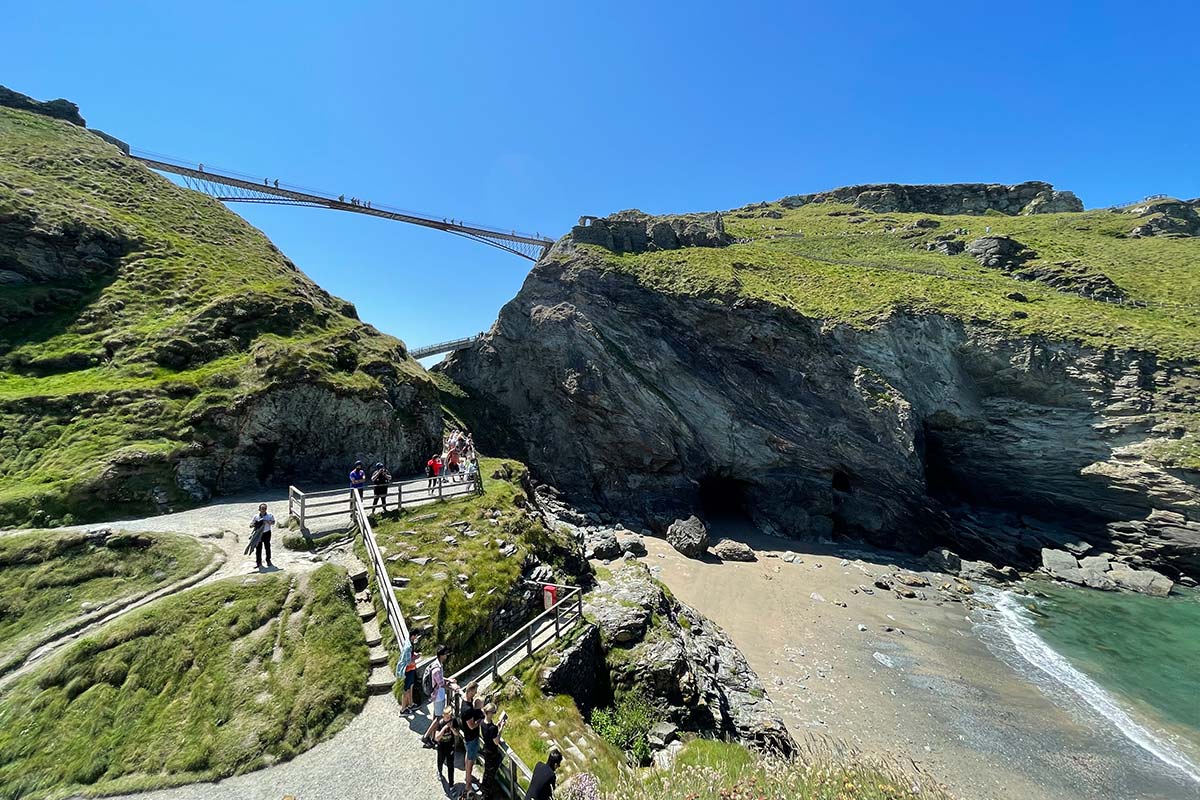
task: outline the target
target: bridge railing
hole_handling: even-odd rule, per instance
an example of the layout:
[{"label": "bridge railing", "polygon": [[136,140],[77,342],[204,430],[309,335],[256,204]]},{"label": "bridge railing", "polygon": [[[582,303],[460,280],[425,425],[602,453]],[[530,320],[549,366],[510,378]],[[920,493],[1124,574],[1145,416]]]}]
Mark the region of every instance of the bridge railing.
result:
[{"label": "bridge railing", "polygon": [[409,354],[412,358],[417,359],[448,352],[464,348],[478,341],[484,335],[482,332],[471,336],[434,344],[412,349],[410,349]]},{"label": "bridge railing", "polygon": [[[583,619],[583,591],[581,587],[526,580],[526,584],[545,588],[550,587],[562,593],[551,606],[487,652],[452,675],[448,699],[452,706],[456,717],[460,717],[464,698],[461,688],[473,680],[482,682],[489,677],[495,681],[541,649],[558,641]],[[509,800],[522,800],[532,777],[532,771],[507,743],[501,742],[499,776],[503,796]],[[548,630],[549,620],[553,620],[554,637],[542,638],[535,646],[534,639],[544,630]],[[526,654],[502,670],[500,666],[524,649]]]},{"label": "bridge railing", "polygon": [[[427,477],[387,483],[384,507],[389,503],[397,509],[479,494],[483,492],[483,482],[481,470],[476,466],[475,474],[469,478],[464,473],[457,477],[444,474],[435,478]],[[369,500],[372,513],[377,506],[375,491],[376,487],[372,485],[367,486],[360,492],[347,488],[309,492],[305,492],[294,486],[289,486],[288,512],[290,517],[296,518],[302,531],[308,530],[308,522],[318,519],[354,514],[353,496],[360,497],[365,507]]]}]

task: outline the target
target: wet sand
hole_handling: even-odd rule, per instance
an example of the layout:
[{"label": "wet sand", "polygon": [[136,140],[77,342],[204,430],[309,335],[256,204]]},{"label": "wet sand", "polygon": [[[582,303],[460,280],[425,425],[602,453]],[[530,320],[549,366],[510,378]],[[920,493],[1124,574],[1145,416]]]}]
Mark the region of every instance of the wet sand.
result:
[{"label": "wet sand", "polygon": [[[757,563],[698,561],[681,556],[662,540],[647,537],[648,556],[642,559],[679,598],[720,624],[745,654],[796,739],[814,736],[831,739],[862,751],[911,761],[962,800],[1141,798],[1163,800],[1200,797],[1196,787],[1135,746],[1079,702],[1038,687],[1019,659],[998,658],[980,636],[992,638],[984,609],[944,600],[937,588],[948,579],[923,571],[933,586],[915,589],[928,599],[904,599],[873,586],[874,577],[895,573],[901,555],[763,536],[746,522],[722,521],[712,527],[713,541],[723,537],[745,541],[759,553]],[[766,556],[790,551],[799,557],[794,563]]]}]

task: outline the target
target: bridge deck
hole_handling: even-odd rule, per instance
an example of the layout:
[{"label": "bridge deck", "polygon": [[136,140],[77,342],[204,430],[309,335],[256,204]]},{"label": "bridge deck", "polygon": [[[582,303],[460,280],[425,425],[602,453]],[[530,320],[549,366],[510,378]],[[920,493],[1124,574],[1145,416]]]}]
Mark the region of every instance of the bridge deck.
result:
[{"label": "bridge deck", "polygon": [[224,171],[216,171],[143,151],[133,150],[129,155],[155,170],[181,176],[188,187],[226,202],[267,203],[329,208],[398,221],[459,235],[506,251],[533,261],[538,260],[555,242],[550,238],[535,234],[527,234],[479,225],[470,225],[462,222],[376,204],[347,200],[344,195],[335,196],[310,189],[304,189],[265,179],[261,183]]}]

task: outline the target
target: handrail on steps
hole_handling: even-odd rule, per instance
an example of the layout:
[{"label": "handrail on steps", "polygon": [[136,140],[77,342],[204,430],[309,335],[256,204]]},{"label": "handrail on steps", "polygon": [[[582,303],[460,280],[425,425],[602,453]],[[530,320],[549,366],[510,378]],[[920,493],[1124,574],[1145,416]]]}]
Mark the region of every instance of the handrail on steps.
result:
[{"label": "handrail on steps", "polygon": [[355,525],[362,534],[364,545],[376,579],[377,590],[382,598],[388,622],[394,633],[398,648],[402,653],[411,641],[409,631],[395,595],[382,553],[379,548],[365,508],[362,499],[357,492],[352,492],[352,514]]},{"label": "handrail on steps", "polygon": [[[518,663],[533,655],[533,628],[553,614],[555,619],[555,637],[543,643],[539,648],[552,641],[558,641],[565,632],[569,632],[575,622],[583,619],[583,591],[581,587],[530,580],[525,580],[525,584],[568,590],[554,604],[483,655],[459,670],[450,677],[449,697],[457,718],[461,713],[461,704],[463,699],[462,684],[474,678],[476,670],[490,662],[493,680],[499,680],[499,662],[504,658],[498,654],[512,643],[524,638],[527,654]],[[503,780],[502,790],[510,800],[520,800],[532,777],[532,771],[506,742],[502,742],[499,773]],[[576,607],[568,611],[570,617],[564,626],[563,611],[569,604]],[[512,652],[520,651],[516,647]],[[506,652],[504,657],[512,653]]]}]

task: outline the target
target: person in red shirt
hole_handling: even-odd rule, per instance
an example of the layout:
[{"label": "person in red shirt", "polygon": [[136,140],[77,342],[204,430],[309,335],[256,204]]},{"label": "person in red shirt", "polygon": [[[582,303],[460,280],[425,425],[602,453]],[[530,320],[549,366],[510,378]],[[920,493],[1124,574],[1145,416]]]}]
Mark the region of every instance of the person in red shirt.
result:
[{"label": "person in red shirt", "polygon": [[429,478],[428,485],[428,493],[432,494],[439,481],[439,477],[442,467],[442,461],[439,454],[435,454],[427,462],[426,469],[426,473]]}]

